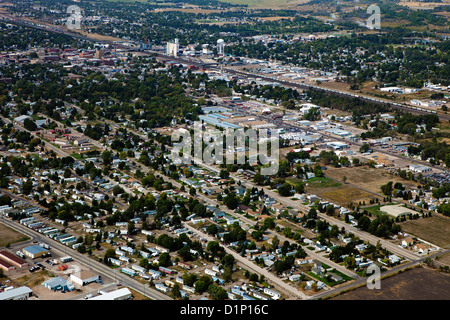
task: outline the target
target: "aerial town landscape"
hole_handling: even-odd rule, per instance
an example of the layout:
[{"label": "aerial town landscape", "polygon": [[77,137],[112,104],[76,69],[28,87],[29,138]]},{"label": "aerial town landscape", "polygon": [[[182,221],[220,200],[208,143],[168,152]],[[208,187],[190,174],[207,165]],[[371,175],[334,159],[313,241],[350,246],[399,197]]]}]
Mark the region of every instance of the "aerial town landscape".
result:
[{"label": "aerial town landscape", "polygon": [[135,0],[61,0],[0,0],[0,300],[175,300],[256,301],[285,300],[450,300],[450,293],[450,98],[450,1],[287,0]]}]

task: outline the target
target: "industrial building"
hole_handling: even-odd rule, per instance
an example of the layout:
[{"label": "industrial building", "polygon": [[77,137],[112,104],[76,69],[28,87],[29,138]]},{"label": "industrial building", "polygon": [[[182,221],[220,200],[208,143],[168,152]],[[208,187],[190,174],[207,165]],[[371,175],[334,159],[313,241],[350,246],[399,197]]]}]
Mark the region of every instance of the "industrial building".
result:
[{"label": "industrial building", "polygon": [[74,283],[79,284],[77,285],[83,286],[93,282],[98,282],[99,278],[99,276],[87,270],[83,270],[70,275],[70,280]]},{"label": "industrial building", "polygon": [[427,166],[419,165],[411,164],[413,165],[409,165],[409,170],[413,172],[419,173],[423,173],[432,171],[432,168]]},{"label": "industrial building", "polygon": [[15,267],[13,265],[6,261],[0,258],[0,268],[4,270],[5,271],[10,271],[15,269]]},{"label": "industrial building", "polygon": [[4,250],[0,252],[0,258],[10,263],[15,266],[20,268],[24,267],[28,265],[28,263],[22,259],[5,250]]},{"label": "industrial building", "polygon": [[28,257],[32,259],[33,259],[49,254],[49,250],[45,249],[38,245],[34,245],[22,249],[22,252]]},{"label": "industrial building", "polygon": [[123,288],[110,292],[104,293],[92,298],[88,299],[89,300],[126,300],[131,298],[132,296],[130,290],[127,288]]},{"label": "industrial building", "polygon": [[214,126],[221,127],[225,129],[237,129],[242,128],[238,125],[223,121],[221,121],[217,115],[213,116],[214,115],[200,115],[199,118],[204,122]]},{"label": "industrial building", "polygon": [[11,289],[0,293],[0,301],[3,300],[28,300],[28,298],[32,296],[33,291],[29,287],[23,286],[22,287],[16,288]]},{"label": "industrial building", "polygon": [[166,50],[166,54],[171,56],[178,57],[179,47],[179,40],[176,38],[174,42],[167,42]]},{"label": "industrial building", "polygon": [[61,277],[55,277],[48,280],[47,280],[43,283],[44,287],[54,291],[62,290],[63,291],[72,291],[76,288],[75,287],[70,281],[66,280]]},{"label": "industrial building", "polygon": [[342,150],[349,147],[348,144],[341,142],[336,141],[332,142],[329,142],[326,144],[328,148],[330,148],[334,150]]}]

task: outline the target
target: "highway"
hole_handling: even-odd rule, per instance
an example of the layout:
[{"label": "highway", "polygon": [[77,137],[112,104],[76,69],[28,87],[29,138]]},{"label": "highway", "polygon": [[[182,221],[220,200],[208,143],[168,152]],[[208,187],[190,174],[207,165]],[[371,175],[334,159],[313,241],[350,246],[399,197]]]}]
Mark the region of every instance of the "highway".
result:
[{"label": "highway", "polygon": [[[446,122],[450,120],[450,115],[442,112],[438,112],[416,107],[409,106],[405,104],[395,103],[369,97],[359,94],[359,95],[327,88],[284,80],[274,77],[270,77],[257,73],[253,73],[245,71],[239,71],[228,67],[224,67],[223,70],[227,73],[238,76],[242,78],[258,78],[265,81],[272,82],[276,82],[283,86],[303,90],[311,89],[323,91],[331,95],[335,95],[343,97],[358,98],[366,102],[369,102],[384,105],[390,108],[408,112],[418,115],[433,114],[437,114],[441,120]],[[208,64],[198,61],[177,57],[167,55],[157,51],[148,50],[143,52],[150,52],[158,56],[158,57],[177,62],[181,64],[193,65],[207,69],[213,70],[221,73],[221,68],[214,64]]]},{"label": "highway", "polygon": [[[364,101],[384,105],[391,108],[409,112],[413,114],[421,115],[428,114],[437,114],[441,120],[446,122],[450,120],[450,115],[442,112],[431,111],[426,109],[393,102],[388,102],[384,100],[346,92],[297,82],[284,80],[277,77],[270,77],[256,73],[252,73],[245,71],[239,71],[225,66],[224,70],[228,73],[245,78],[251,77],[256,78],[271,82],[276,82],[284,86],[304,90],[312,89],[324,91],[331,95],[336,95],[344,97],[358,98]],[[53,32],[67,35],[77,39],[107,44],[111,44],[121,49],[132,51],[137,51],[158,56],[162,58],[178,62],[181,64],[193,65],[220,72],[220,68],[215,64],[210,64],[183,58],[171,56],[165,54],[157,51],[147,50],[141,50],[138,48],[131,48],[114,41],[102,40],[98,40],[73,32],[67,30],[60,26],[51,26],[39,25],[12,15],[0,13],[0,21],[5,21],[10,23],[17,24],[49,32]]]},{"label": "highway", "polygon": [[[374,236],[349,225],[344,222],[331,217],[324,214],[318,213],[321,218],[330,223],[336,225],[340,228],[344,227],[347,232],[352,232],[361,239],[369,242],[375,245],[379,241],[387,250],[412,261],[407,265],[413,265],[421,262],[424,258],[404,249],[385,240]],[[324,90],[328,93],[343,96],[352,96],[362,99],[366,101],[384,104],[392,108],[400,109],[406,111],[416,114],[430,114],[428,112],[411,108],[405,105],[389,103],[371,98],[358,96],[343,92],[276,79],[257,74],[237,71],[229,68],[225,68],[226,72],[243,77],[255,77],[270,81],[275,81],[286,87],[292,87],[300,89],[313,89]],[[107,275],[112,278],[116,277],[115,272],[106,266],[81,254],[71,249],[70,255],[85,265],[89,265],[92,270]],[[122,284],[142,293],[144,287],[146,291],[146,295],[153,299],[158,299],[167,300],[171,298],[128,277],[122,280]],[[274,275],[255,265],[231,250],[230,251],[237,260],[261,274],[275,283],[283,282],[283,289],[286,284]],[[294,207],[306,213],[310,208],[288,198],[282,197],[275,192],[264,188],[266,194],[283,204]],[[38,241],[42,240],[45,241],[49,239],[19,224],[7,220],[3,218],[3,222],[9,226],[32,237]],[[211,66],[206,66],[202,63],[165,55],[158,52],[147,52],[150,54],[156,54],[160,57],[176,61],[185,64],[203,66],[212,70],[220,71],[219,67]],[[22,24],[31,27],[49,31],[63,33],[78,38],[86,40],[95,41],[86,37],[53,28],[44,28],[21,21],[13,16],[14,21],[8,22]],[[47,147],[62,156],[71,156],[50,143],[45,142]],[[67,251],[67,246],[63,245],[58,242],[52,240],[52,246],[62,252]],[[358,284],[361,284],[367,280],[363,278],[338,289],[343,290],[347,287],[353,287]],[[236,180],[241,180],[243,185],[251,188],[257,185],[252,183],[231,175]],[[217,168],[199,162],[198,165],[213,171],[218,172]],[[299,291],[295,290],[290,292],[303,299],[305,295]],[[441,120],[448,121],[450,116],[439,113]],[[391,272],[405,268],[404,265],[388,271]],[[379,152],[391,155],[391,154],[383,150],[375,150]],[[19,129],[23,130],[25,129],[14,124]],[[200,233],[195,228],[192,232]],[[339,138],[333,136],[332,139],[339,140]],[[208,240],[209,236],[202,234]],[[331,292],[325,292],[324,297]],[[320,297],[320,295],[315,295],[314,298]],[[239,214],[239,219],[244,219]],[[207,199],[212,204],[211,199]],[[293,125],[289,124],[294,127],[300,127]],[[204,197],[201,198],[206,201]],[[423,163],[416,160],[419,163]]]}]

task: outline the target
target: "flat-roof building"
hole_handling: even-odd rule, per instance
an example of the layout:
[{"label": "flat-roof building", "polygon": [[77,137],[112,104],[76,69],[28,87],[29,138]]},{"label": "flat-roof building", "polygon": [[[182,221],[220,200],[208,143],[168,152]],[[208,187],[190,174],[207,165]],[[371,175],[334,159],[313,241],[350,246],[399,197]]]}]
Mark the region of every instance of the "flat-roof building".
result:
[{"label": "flat-roof building", "polygon": [[0,258],[20,268],[21,268],[28,265],[28,263],[22,259],[21,259],[13,254],[5,250],[4,250],[0,252]]},{"label": "flat-roof building", "polygon": [[72,291],[75,289],[74,285],[70,281],[66,280],[61,277],[55,277],[48,280],[47,280],[43,283],[44,287],[54,291],[62,290],[63,291]]},{"label": "flat-roof building", "polygon": [[33,291],[29,287],[23,286],[22,287],[16,288],[2,292],[0,294],[0,300],[28,300],[28,298],[32,296]]},{"label": "flat-roof building", "polygon": [[83,286],[93,282],[97,282],[99,280],[99,276],[87,270],[83,270],[70,275],[70,280],[74,283],[79,284],[77,285]]},{"label": "flat-roof building", "polygon": [[49,253],[50,252],[46,249],[38,245],[34,245],[22,249],[22,252],[28,257],[32,259],[34,259],[40,257]]},{"label": "flat-roof building", "polygon": [[0,258],[0,268],[6,271],[14,270],[15,268],[14,266],[7,261],[4,260]]},{"label": "flat-roof building", "polygon": [[131,298],[131,293],[129,289],[127,288],[122,288],[117,290],[110,292],[105,293],[95,297],[94,297],[87,300],[126,300]]}]

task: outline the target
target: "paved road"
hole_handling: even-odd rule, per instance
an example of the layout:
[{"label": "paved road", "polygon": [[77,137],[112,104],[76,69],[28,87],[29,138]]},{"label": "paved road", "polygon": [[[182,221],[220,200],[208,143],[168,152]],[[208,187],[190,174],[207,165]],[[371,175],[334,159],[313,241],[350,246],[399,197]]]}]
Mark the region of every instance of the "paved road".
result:
[{"label": "paved road", "polygon": [[[251,261],[225,246],[226,252],[230,254],[234,257],[236,261],[238,261],[244,265],[249,269],[261,275],[264,275],[265,279],[279,286],[290,293],[301,299],[305,299],[308,297],[304,293],[288,284],[272,273],[260,267],[252,262]],[[214,238],[185,223],[183,225],[194,233],[210,241],[218,241]]]},{"label": "paved road", "polygon": [[[425,259],[429,258],[433,259],[436,257],[444,255],[450,252],[450,248],[441,252],[426,256],[414,261],[409,262],[405,264],[400,265],[391,269],[387,271],[382,272],[380,276],[381,281],[380,283],[382,289],[383,287],[383,278],[394,275],[400,271],[409,268],[422,264]],[[323,299],[328,297],[335,296],[342,292],[356,288],[367,284],[367,278],[361,278],[355,282],[343,285],[338,288],[333,288],[332,290],[325,292],[321,292],[310,298],[312,299]]]},{"label": "paved road", "polygon": [[0,221],[9,227],[14,229],[30,237],[35,241],[40,241],[48,243],[52,248],[52,250],[56,250],[66,255],[70,255],[75,261],[79,262],[90,269],[100,274],[102,274],[112,279],[119,279],[122,286],[128,287],[154,300],[173,300],[170,297],[125,275],[121,274],[119,270],[109,268],[109,267],[76,251],[71,248],[60,243],[50,238],[48,238],[33,230],[26,227],[15,221],[10,220],[1,216]]},{"label": "paved road", "polygon": [[[369,242],[375,246],[379,240],[381,245],[392,252],[408,259],[415,260],[419,258],[417,255],[385,240],[372,235],[366,232],[360,230],[342,221],[322,213],[318,212],[318,216],[331,224],[337,225],[340,229],[344,227],[346,231],[350,232],[356,235],[361,239]],[[282,197],[277,193],[264,187],[264,192],[270,197],[283,204],[300,210],[306,214],[311,208],[302,204],[297,200],[292,200],[288,197]],[[254,187],[261,188],[252,182],[240,178],[233,174],[229,176],[237,181],[240,180],[241,184],[250,188]],[[219,169],[213,166],[205,164],[200,161],[196,161],[197,165],[204,167],[215,172],[219,172]]]}]

